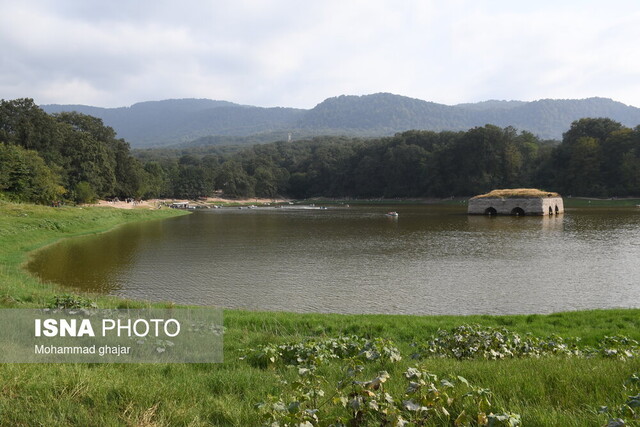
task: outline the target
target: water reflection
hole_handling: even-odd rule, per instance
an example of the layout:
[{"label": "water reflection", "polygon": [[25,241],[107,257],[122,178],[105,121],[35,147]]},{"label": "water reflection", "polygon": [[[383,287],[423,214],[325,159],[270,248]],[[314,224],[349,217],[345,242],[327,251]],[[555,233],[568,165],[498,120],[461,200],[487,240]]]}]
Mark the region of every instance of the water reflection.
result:
[{"label": "water reflection", "polygon": [[154,221],[142,224],[130,224],[119,227],[111,232],[95,235],[66,239],[56,244],[44,248],[33,255],[27,265],[27,269],[39,276],[43,280],[81,288],[89,292],[110,293],[127,287],[126,276],[123,272],[135,267],[140,253],[156,243],[163,235],[163,230],[169,225],[165,222]]},{"label": "water reflection", "polygon": [[540,229],[547,232],[554,231],[562,231],[564,226],[564,214],[550,216],[524,216],[520,217],[514,216],[500,216],[478,215],[472,215],[466,216],[470,228],[480,230],[489,230],[492,232],[512,232],[520,234],[523,229]]},{"label": "water reflection", "polygon": [[[43,278],[89,290],[149,300],[171,300],[179,303],[217,305],[222,307],[309,312],[438,314],[505,313],[542,313],[576,309],[639,306],[640,248],[640,212],[632,209],[610,210],[568,210],[566,214],[549,217],[501,217],[467,216],[460,206],[411,206],[379,207],[371,206],[322,210],[211,210],[165,221],[131,225],[97,237],[69,240],[41,252],[29,266]],[[389,209],[400,212],[396,220],[384,215]]]}]

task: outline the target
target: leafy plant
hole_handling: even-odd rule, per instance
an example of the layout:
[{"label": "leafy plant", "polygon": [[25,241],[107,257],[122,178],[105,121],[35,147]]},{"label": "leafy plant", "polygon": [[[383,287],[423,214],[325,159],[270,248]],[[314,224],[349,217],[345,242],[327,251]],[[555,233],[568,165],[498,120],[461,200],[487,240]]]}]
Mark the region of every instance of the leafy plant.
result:
[{"label": "leafy plant", "polygon": [[256,405],[266,426],[305,426],[326,425],[338,427],[379,425],[384,426],[452,425],[459,426],[520,426],[520,416],[509,412],[493,413],[490,390],[472,386],[463,376],[455,380],[441,379],[419,367],[409,367],[403,375],[408,384],[405,392],[394,396],[385,386],[392,379],[388,371],[381,371],[371,380],[356,380],[363,370],[361,365],[349,364],[345,370],[345,376],[332,391],[332,396],[319,401],[326,394],[321,387],[323,380],[317,377],[313,369],[301,368],[297,371],[301,379],[290,383],[284,382],[282,396],[269,396],[266,402]]},{"label": "leafy plant", "polygon": [[635,340],[622,336],[604,337],[596,347],[581,347],[579,338],[565,338],[555,335],[544,338],[539,338],[529,334],[522,336],[505,328],[484,327],[479,325],[462,325],[450,331],[440,330],[424,344],[414,344],[416,352],[411,356],[416,359],[431,358],[454,358],[459,360],[474,359],[485,359],[492,360],[508,358],[538,357],[547,356],[592,357],[598,356],[622,359],[631,358],[640,356],[640,344]]},{"label": "leafy plant", "polygon": [[67,294],[60,295],[55,295],[53,299],[49,304],[49,308],[56,309],[68,309],[91,308],[97,308],[97,304],[93,301],[87,298],[75,295]]},{"label": "leafy plant", "polygon": [[328,360],[355,358],[364,361],[382,360],[393,362],[401,360],[400,352],[393,342],[382,338],[368,339],[355,336],[343,336],[336,338],[329,338],[322,340],[308,340],[301,342],[297,342],[281,344],[270,344],[246,351],[242,358],[257,367],[265,367],[275,365],[289,365],[316,366]]},{"label": "leafy plant", "polygon": [[620,427],[630,425],[640,425],[640,374],[634,373],[623,385],[623,389],[626,396],[626,402],[612,408],[604,406],[599,409],[599,413],[607,414],[609,418],[606,427]]},{"label": "leafy plant", "polygon": [[403,402],[403,409],[409,412],[409,420],[415,425],[422,425],[428,422],[435,422],[439,425],[452,423],[457,426],[476,425],[515,426],[520,424],[520,415],[508,413],[493,414],[491,400],[492,394],[489,389],[472,386],[465,378],[458,376],[457,381],[446,379],[439,380],[436,375],[416,368],[408,368],[404,375],[410,381]]},{"label": "leafy plant", "polygon": [[635,358],[640,357],[640,343],[636,340],[623,336],[606,336],[600,341],[596,351],[600,356],[620,359]]},{"label": "leafy plant", "polygon": [[[291,381],[281,380],[281,391],[257,405],[263,423],[274,426],[314,426],[319,425],[344,426],[391,425],[519,426],[520,415],[494,408],[492,404],[492,393],[488,389],[471,385],[465,378],[458,376],[454,379],[440,378],[421,367],[409,367],[403,374],[407,382],[404,393],[397,393],[398,385],[387,387],[393,382],[388,371],[379,371],[375,378],[361,379],[367,362],[396,362],[402,359],[400,353],[391,341],[379,338],[367,339],[353,336],[266,345],[245,352],[243,358],[255,366],[277,368],[279,374],[297,368],[298,379]],[[622,336],[606,336],[594,346],[580,346],[580,340],[553,335],[542,339],[529,334],[522,336],[505,328],[495,328],[476,325],[462,325],[449,331],[441,330],[425,344],[414,344],[417,349],[413,357],[418,359],[434,357],[459,359],[495,359],[530,357],[574,357],[587,358],[598,357],[623,359],[639,357],[640,347],[638,341]],[[608,427],[626,425],[625,419],[637,421],[640,401],[640,388],[621,406],[602,410],[610,415]],[[343,377],[332,386],[317,372],[317,367],[325,363],[342,364]],[[624,387],[638,387],[639,378],[636,374]]]}]

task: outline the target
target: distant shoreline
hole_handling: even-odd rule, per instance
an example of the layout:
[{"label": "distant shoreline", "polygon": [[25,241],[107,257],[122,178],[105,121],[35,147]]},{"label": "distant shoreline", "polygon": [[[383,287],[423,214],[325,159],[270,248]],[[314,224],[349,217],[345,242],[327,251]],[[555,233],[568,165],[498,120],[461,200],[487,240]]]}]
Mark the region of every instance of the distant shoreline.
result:
[{"label": "distant shoreline", "polygon": [[[110,207],[122,209],[156,209],[161,206],[168,206],[174,203],[187,202],[193,206],[236,206],[257,205],[261,206],[273,204],[286,204],[290,203],[297,204],[344,204],[363,205],[367,204],[394,205],[446,204],[457,205],[466,204],[470,197],[428,198],[394,198],[390,199],[382,198],[327,198],[291,199],[282,197],[270,198],[249,198],[237,199],[218,197],[208,197],[196,200],[163,198],[164,199],[152,199],[135,202],[99,200],[97,203],[84,205],[89,206]],[[636,197],[608,198],[578,197],[568,197],[563,197],[566,207],[611,207],[634,206],[640,205],[640,198]]]},{"label": "distant shoreline", "polygon": [[195,200],[183,199],[161,198],[129,202],[123,201],[118,201],[98,200],[97,203],[83,205],[88,206],[110,207],[122,209],[157,209],[162,206],[168,206],[174,203],[188,203],[193,206],[210,206],[219,204],[222,205],[247,205],[256,204],[260,205],[271,204],[279,204],[291,202],[289,199],[279,198],[270,199],[266,198],[231,199],[216,197],[208,197]]}]

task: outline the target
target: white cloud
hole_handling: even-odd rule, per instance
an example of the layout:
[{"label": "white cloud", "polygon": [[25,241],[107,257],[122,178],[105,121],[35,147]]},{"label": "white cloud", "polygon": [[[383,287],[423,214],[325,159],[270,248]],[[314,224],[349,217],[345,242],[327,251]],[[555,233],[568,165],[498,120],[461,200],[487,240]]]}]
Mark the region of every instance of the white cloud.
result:
[{"label": "white cloud", "polygon": [[310,107],[330,96],[386,91],[448,104],[496,98],[504,99],[575,98],[604,95],[640,107],[640,59],[635,53],[635,42],[640,39],[640,6],[631,1],[590,2],[582,1],[521,3],[504,0],[481,2],[462,0],[447,2],[417,0],[397,2],[391,0],[302,2],[242,0],[228,1],[192,0],[184,1],[88,2],[81,0],[0,0],[0,47],[0,98],[34,97],[38,103],[85,103],[104,106],[121,106],[144,100],[174,97],[207,97],[257,105]]}]

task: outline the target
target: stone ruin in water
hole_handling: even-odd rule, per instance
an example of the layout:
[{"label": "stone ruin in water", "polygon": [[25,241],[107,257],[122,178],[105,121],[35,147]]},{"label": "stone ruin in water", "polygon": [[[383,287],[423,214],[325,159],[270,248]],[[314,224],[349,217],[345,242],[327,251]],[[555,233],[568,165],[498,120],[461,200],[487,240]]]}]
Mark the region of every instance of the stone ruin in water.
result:
[{"label": "stone ruin in water", "polygon": [[468,214],[481,215],[528,215],[532,216],[555,215],[560,214],[564,212],[563,199],[558,193],[548,192],[535,189],[504,189],[502,190],[494,190],[486,194],[476,196],[470,199],[468,205]]}]

